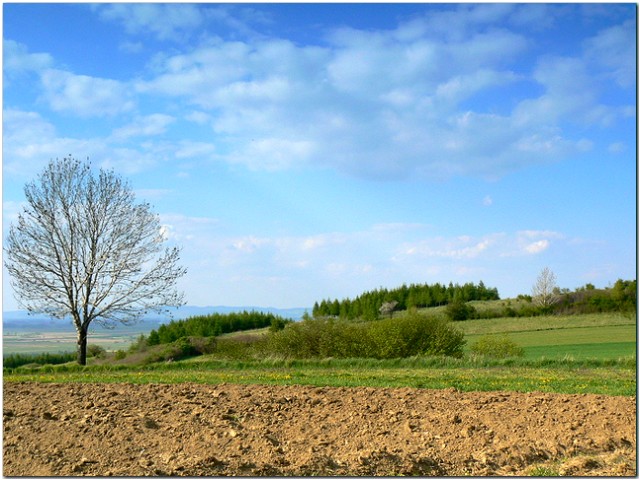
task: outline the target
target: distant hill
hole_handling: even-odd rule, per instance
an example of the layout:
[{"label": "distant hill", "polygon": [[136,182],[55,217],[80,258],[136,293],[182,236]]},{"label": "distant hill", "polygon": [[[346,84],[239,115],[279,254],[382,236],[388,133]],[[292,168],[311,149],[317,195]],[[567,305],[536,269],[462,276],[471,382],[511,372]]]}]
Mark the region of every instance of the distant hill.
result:
[{"label": "distant hill", "polygon": [[[160,316],[156,314],[149,314],[140,321],[151,329],[163,323],[168,323],[172,318],[177,320],[199,315],[206,315],[214,313],[226,314],[234,312],[251,311],[257,311],[265,313],[272,313],[276,315],[294,320],[300,320],[306,311],[310,312],[312,308],[298,308],[282,309],[271,307],[239,306],[208,306],[204,307],[187,305],[173,310],[172,316]],[[4,311],[2,320],[3,330],[22,330],[26,329],[57,330],[74,330],[70,320],[60,320],[41,315],[31,315],[25,311]],[[100,328],[97,324],[95,328]]]}]

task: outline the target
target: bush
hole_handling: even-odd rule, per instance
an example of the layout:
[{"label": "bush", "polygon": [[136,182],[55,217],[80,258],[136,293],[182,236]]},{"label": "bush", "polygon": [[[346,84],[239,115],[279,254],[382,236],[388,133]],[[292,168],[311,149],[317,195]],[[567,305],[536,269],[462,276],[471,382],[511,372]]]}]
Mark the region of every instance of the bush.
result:
[{"label": "bush", "polygon": [[127,355],[127,354],[128,353],[123,350],[117,350],[114,355],[115,360],[120,360],[124,359]]},{"label": "bush", "polygon": [[402,317],[371,322],[354,323],[347,320],[321,318],[317,319],[307,319],[297,323],[287,325],[283,330],[270,334],[265,343],[263,353],[291,358],[372,358],[383,359],[408,357],[422,354],[461,357],[465,343],[464,334],[442,319],[435,317],[425,317],[414,311]]},{"label": "bush", "polygon": [[148,354],[143,362],[147,363],[152,363],[164,361],[175,361],[197,355],[213,353],[216,349],[216,339],[212,337],[182,337],[169,344],[164,344],[160,346],[149,347]]},{"label": "bush", "polygon": [[449,320],[454,321],[462,321],[470,319],[474,317],[476,313],[476,309],[472,306],[464,302],[460,301],[456,301],[447,305],[445,312]]},{"label": "bush", "polygon": [[136,340],[136,341],[129,346],[129,353],[144,352],[145,352],[150,344],[149,344],[147,339],[144,334],[140,334],[140,335]]},{"label": "bush", "polygon": [[90,344],[87,348],[87,356],[89,357],[102,358],[106,355],[106,351],[102,346],[95,344]]},{"label": "bush", "polygon": [[521,357],[524,356],[524,349],[504,335],[484,335],[477,340],[470,348],[471,352],[476,354],[494,358]]},{"label": "bush", "polygon": [[189,341],[192,347],[193,351],[192,353],[201,354],[210,354],[215,352],[217,345],[217,341],[215,337],[189,337]]},{"label": "bush", "polygon": [[292,322],[291,320],[282,318],[280,317],[274,317],[271,321],[271,323],[269,327],[269,331],[274,332],[284,329],[284,328],[287,324]]}]

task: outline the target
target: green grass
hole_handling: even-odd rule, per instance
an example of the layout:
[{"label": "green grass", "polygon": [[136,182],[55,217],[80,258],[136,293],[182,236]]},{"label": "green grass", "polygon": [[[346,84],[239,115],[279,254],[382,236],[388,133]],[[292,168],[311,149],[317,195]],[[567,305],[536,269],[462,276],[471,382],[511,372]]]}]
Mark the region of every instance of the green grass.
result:
[{"label": "green grass", "polygon": [[532,346],[524,348],[526,358],[539,358],[562,359],[566,357],[579,360],[591,358],[606,359],[615,359],[623,357],[636,357],[636,342],[614,342],[610,343],[597,343],[585,344]]},{"label": "green grass", "polygon": [[563,393],[594,393],[610,395],[634,395],[636,387],[635,359],[630,358],[613,361],[583,360],[535,360],[517,359],[494,361],[479,359],[462,359],[417,357],[393,360],[351,359],[303,360],[269,360],[260,362],[216,361],[202,357],[198,359],[139,367],[101,365],[82,367],[75,365],[49,366],[30,371],[25,368],[17,369],[15,374],[5,375],[4,381],[78,382],[180,383],[187,382],[215,384],[220,383],[250,383],[290,385],[395,387],[410,387],[436,389],[453,387],[463,391],[489,391],[498,390],[528,392],[537,391]]},{"label": "green grass", "polygon": [[586,314],[566,316],[546,316],[515,318],[504,318],[469,320],[455,323],[467,335],[476,335],[496,333],[509,333],[531,331],[547,331],[594,327],[609,327],[619,325],[636,326],[636,316],[617,313],[606,313],[602,314]]},{"label": "green grass", "polygon": [[634,317],[617,314],[588,314],[562,317],[555,316],[507,319],[475,320],[457,323],[458,327],[466,333],[467,348],[483,335],[501,334],[506,333],[509,339],[523,347],[527,358],[563,358],[567,356],[579,359],[589,358],[614,359],[619,357],[636,355],[636,325]]}]

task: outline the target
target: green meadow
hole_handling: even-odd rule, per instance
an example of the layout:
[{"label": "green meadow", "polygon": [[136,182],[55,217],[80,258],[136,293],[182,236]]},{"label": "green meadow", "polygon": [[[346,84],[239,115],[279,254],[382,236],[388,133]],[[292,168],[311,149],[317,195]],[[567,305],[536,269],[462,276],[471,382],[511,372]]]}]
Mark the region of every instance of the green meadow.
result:
[{"label": "green meadow", "polygon": [[548,316],[506,319],[469,320],[456,325],[466,333],[467,347],[483,335],[504,335],[525,349],[525,357],[531,359],[543,358],[560,359],[567,357],[578,359],[614,359],[622,357],[635,356],[636,350],[636,316],[614,313],[588,314],[565,316]]}]

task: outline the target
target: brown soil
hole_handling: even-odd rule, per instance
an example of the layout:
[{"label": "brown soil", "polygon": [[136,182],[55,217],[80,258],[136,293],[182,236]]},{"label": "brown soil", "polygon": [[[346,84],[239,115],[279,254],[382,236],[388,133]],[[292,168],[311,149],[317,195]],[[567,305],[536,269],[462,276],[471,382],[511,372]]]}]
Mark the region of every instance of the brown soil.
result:
[{"label": "brown soil", "polygon": [[255,476],[310,475],[386,476],[391,475],[528,475],[543,467],[558,475],[636,475],[636,398],[592,395],[524,394],[508,392],[462,393],[452,389],[435,391],[404,388],[327,388],[296,386],[223,385],[37,384],[4,382],[4,476],[138,476],[142,475],[199,476],[243,475]]}]

